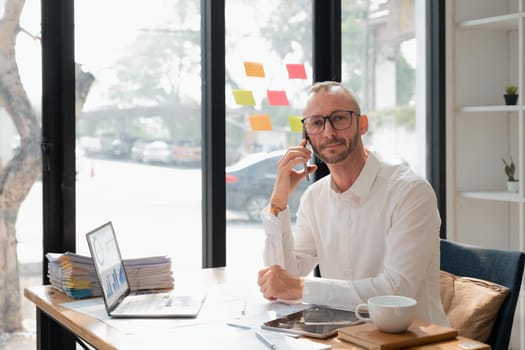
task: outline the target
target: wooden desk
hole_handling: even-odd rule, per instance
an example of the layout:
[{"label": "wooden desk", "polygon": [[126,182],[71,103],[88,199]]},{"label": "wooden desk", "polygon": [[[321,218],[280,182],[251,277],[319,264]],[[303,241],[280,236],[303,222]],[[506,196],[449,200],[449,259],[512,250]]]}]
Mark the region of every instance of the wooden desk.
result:
[{"label": "wooden desk", "polygon": [[[145,330],[139,334],[129,334],[93,317],[59,305],[73,300],[66,295],[48,286],[37,286],[24,289],[24,296],[34,303],[39,310],[49,316],[61,326],[77,337],[98,349],[151,349],[171,347],[191,341],[191,348],[200,349],[220,349],[220,347],[209,346],[213,343],[213,336],[230,328],[224,323],[219,324],[197,325],[182,328],[172,332],[157,332],[153,329]],[[226,273],[224,269],[205,269],[197,279],[194,274],[191,278],[193,284],[198,283],[203,286],[223,283],[226,279]],[[362,350],[361,348],[333,337],[325,340],[315,340],[320,342],[330,344],[334,350],[352,349],[357,350]],[[416,348],[419,349],[457,349],[457,342],[467,340],[464,338],[460,338],[456,341],[430,345]],[[47,349],[46,344],[38,344],[38,348],[43,350]],[[206,341],[199,339],[199,335],[206,335]],[[489,346],[485,346],[476,349],[490,350]],[[214,328],[218,329],[215,331],[209,331]]]}]

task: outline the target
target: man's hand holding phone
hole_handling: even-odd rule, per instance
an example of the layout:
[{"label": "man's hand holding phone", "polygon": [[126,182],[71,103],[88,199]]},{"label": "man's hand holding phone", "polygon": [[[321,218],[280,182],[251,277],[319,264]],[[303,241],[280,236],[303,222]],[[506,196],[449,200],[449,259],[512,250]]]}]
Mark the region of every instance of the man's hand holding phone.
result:
[{"label": "man's hand holding phone", "polygon": [[[306,148],[307,143],[307,139],[302,139],[297,145],[289,148],[278,163],[277,174],[271,198],[271,204],[279,208],[284,208],[287,206],[289,194],[295,189],[300,181],[304,178],[308,179],[310,174],[317,170],[317,165],[314,164],[308,165],[308,159],[310,159],[311,152],[312,151]],[[304,164],[304,170],[300,171],[293,169],[299,164]]]}]

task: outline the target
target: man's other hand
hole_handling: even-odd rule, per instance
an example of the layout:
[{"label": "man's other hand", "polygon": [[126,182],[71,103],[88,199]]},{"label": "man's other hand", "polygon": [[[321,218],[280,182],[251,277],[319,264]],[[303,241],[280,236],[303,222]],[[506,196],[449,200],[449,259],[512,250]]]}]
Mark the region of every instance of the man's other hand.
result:
[{"label": "man's other hand", "polygon": [[297,277],[291,274],[279,265],[273,265],[259,271],[258,276],[258,284],[264,297],[269,300],[290,300],[290,301],[302,299],[304,280],[303,278]]}]

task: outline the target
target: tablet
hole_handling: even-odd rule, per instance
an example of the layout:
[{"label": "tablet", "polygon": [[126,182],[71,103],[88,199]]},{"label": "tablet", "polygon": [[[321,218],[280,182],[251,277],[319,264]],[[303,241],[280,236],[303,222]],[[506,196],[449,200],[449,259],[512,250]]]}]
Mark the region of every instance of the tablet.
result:
[{"label": "tablet", "polygon": [[312,307],[263,323],[261,328],[270,330],[302,335],[322,339],[336,334],[338,329],[347,326],[362,323],[355,315],[353,311],[330,308],[322,306],[312,306]]}]

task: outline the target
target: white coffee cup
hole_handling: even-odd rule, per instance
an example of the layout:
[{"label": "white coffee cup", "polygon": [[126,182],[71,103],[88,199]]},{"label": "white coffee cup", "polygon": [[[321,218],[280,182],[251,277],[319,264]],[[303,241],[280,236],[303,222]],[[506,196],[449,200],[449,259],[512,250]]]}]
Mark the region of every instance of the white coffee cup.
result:
[{"label": "white coffee cup", "polygon": [[[417,301],[408,297],[392,295],[387,295],[383,296],[377,296],[368,299],[367,304],[359,304],[355,309],[356,317],[362,321],[371,322],[381,331],[391,333],[399,333],[405,331],[410,325],[412,321]],[[367,306],[368,308],[369,319],[360,314],[360,310]]]}]

